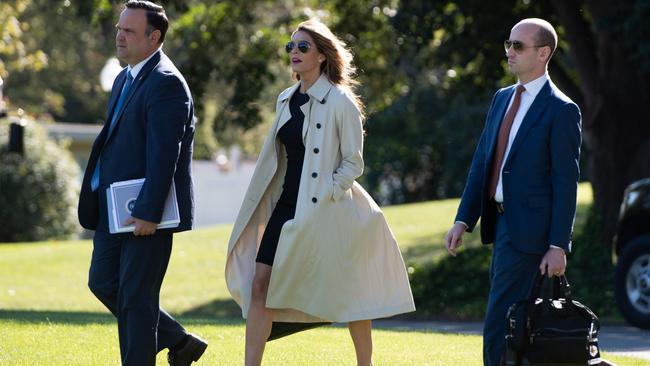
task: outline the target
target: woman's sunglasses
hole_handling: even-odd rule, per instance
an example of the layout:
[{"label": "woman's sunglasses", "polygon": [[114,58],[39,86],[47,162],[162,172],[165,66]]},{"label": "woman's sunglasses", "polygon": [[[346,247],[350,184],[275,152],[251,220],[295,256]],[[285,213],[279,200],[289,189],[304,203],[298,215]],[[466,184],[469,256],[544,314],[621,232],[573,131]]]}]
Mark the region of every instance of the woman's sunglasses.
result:
[{"label": "woman's sunglasses", "polygon": [[304,54],[308,52],[311,46],[309,42],[302,40],[297,43],[293,41],[291,41],[286,44],[285,49],[286,53],[290,53],[297,47],[300,52]]},{"label": "woman's sunglasses", "polygon": [[529,48],[537,48],[544,47],[544,45],[538,45],[528,46],[524,45],[521,41],[513,40],[505,40],[504,42],[504,46],[506,53],[511,46],[513,48],[515,52],[519,53],[523,52],[524,49]]}]

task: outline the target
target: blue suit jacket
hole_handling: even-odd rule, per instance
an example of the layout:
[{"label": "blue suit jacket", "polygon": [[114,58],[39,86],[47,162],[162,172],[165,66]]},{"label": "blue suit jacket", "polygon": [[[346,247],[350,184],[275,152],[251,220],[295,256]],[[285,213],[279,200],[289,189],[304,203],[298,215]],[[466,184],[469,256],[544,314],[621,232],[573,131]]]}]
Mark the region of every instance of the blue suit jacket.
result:
[{"label": "blue suit jacket", "polygon": [[[172,182],[175,184],[181,221],[179,226],[170,231],[182,231],[191,229],[193,224],[193,196],[191,172],[192,149],[195,124],[192,97],[184,78],[171,61],[162,51],[157,51],[140,71],[129,90],[113,130],[109,135],[110,121],[106,123],[94,143],[85,172],[78,207],[78,218],[83,227],[93,230],[97,228],[99,217],[99,194],[105,195],[106,188],[113,182],[142,178],[147,178],[135,204],[132,216],[152,222],[160,222],[165,201]],[[112,120],[116,103],[126,79],[126,68],[116,77],[108,104],[107,121]],[[99,188],[94,193],[89,184],[99,157],[101,161]]]},{"label": "blue suit jacket", "polygon": [[[539,92],[526,114],[506,158],[502,176],[504,198],[505,218],[511,242],[519,250],[526,253],[541,254],[546,252],[551,244],[569,251],[575,214],[581,138],[581,116],[579,108],[549,80]],[[484,244],[495,242],[496,212],[494,205],[490,203],[488,195],[490,173],[499,129],[515,86],[498,90],[492,101],[481,137],[476,150],[456,218],[469,226],[468,231],[472,232],[480,216],[481,220],[481,239]]]}]

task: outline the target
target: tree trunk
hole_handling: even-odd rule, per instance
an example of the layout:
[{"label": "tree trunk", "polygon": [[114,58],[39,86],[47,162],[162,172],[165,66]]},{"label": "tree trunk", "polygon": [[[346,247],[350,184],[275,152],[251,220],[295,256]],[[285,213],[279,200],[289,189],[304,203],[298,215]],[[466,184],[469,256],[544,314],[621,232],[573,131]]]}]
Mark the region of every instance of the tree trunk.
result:
[{"label": "tree trunk", "polygon": [[650,176],[650,100],[647,88],[647,76],[630,61],[631,53],[623,47],[624,36],[612,15],[612,3],[606,0],[589,1],[585,4],[592,16],[591,26],[585,19],[578,3],[572,0],[552,0],[571,47],[570,53],[577,67],[584,104],[580,106],[583,114],[583,131],[584,143],[590,150],[589,167],[594,196],[594,205],[604,221],[602,244],[609,246],[615,232],[620,204],[625,187],[637,179]]}]

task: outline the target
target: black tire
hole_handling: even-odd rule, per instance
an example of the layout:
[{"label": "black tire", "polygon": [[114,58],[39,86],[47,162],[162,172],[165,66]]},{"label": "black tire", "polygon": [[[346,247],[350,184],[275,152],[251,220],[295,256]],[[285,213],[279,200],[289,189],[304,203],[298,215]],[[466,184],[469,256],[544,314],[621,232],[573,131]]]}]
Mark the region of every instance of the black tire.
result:
[{"label": "black tire", "polygon": [[[628,323],[634,326],[645,329],[650,329],[650,235],[641,235],[626,243],[620,256],[616,267],[615,276],[615,288],[616,300],[620,311]],[[636,289],[643,294],[634,304],[628,293]],[[633,268],[637,270],[641,269],[644,275],[635,275],[629,272]]]}]

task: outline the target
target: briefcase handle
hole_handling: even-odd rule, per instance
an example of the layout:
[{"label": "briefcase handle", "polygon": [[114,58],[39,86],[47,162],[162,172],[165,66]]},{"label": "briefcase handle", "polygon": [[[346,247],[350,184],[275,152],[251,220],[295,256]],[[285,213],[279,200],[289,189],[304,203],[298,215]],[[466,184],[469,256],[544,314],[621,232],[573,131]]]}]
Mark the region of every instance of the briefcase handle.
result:
[{"label": "briefcase handle", "polygon": [[[567,303],[572,305],[572,296],[570,286],[565,275],[557,276],[553,276],[552,279],[547,276],[537,272],[533,285],[529,293],[528,300],[534,302],[537,298],[558,300],[563,297]],[[542,288],[546,281],[553,281],[550,286],[546,286],[546,294],[542,294]]]}]

